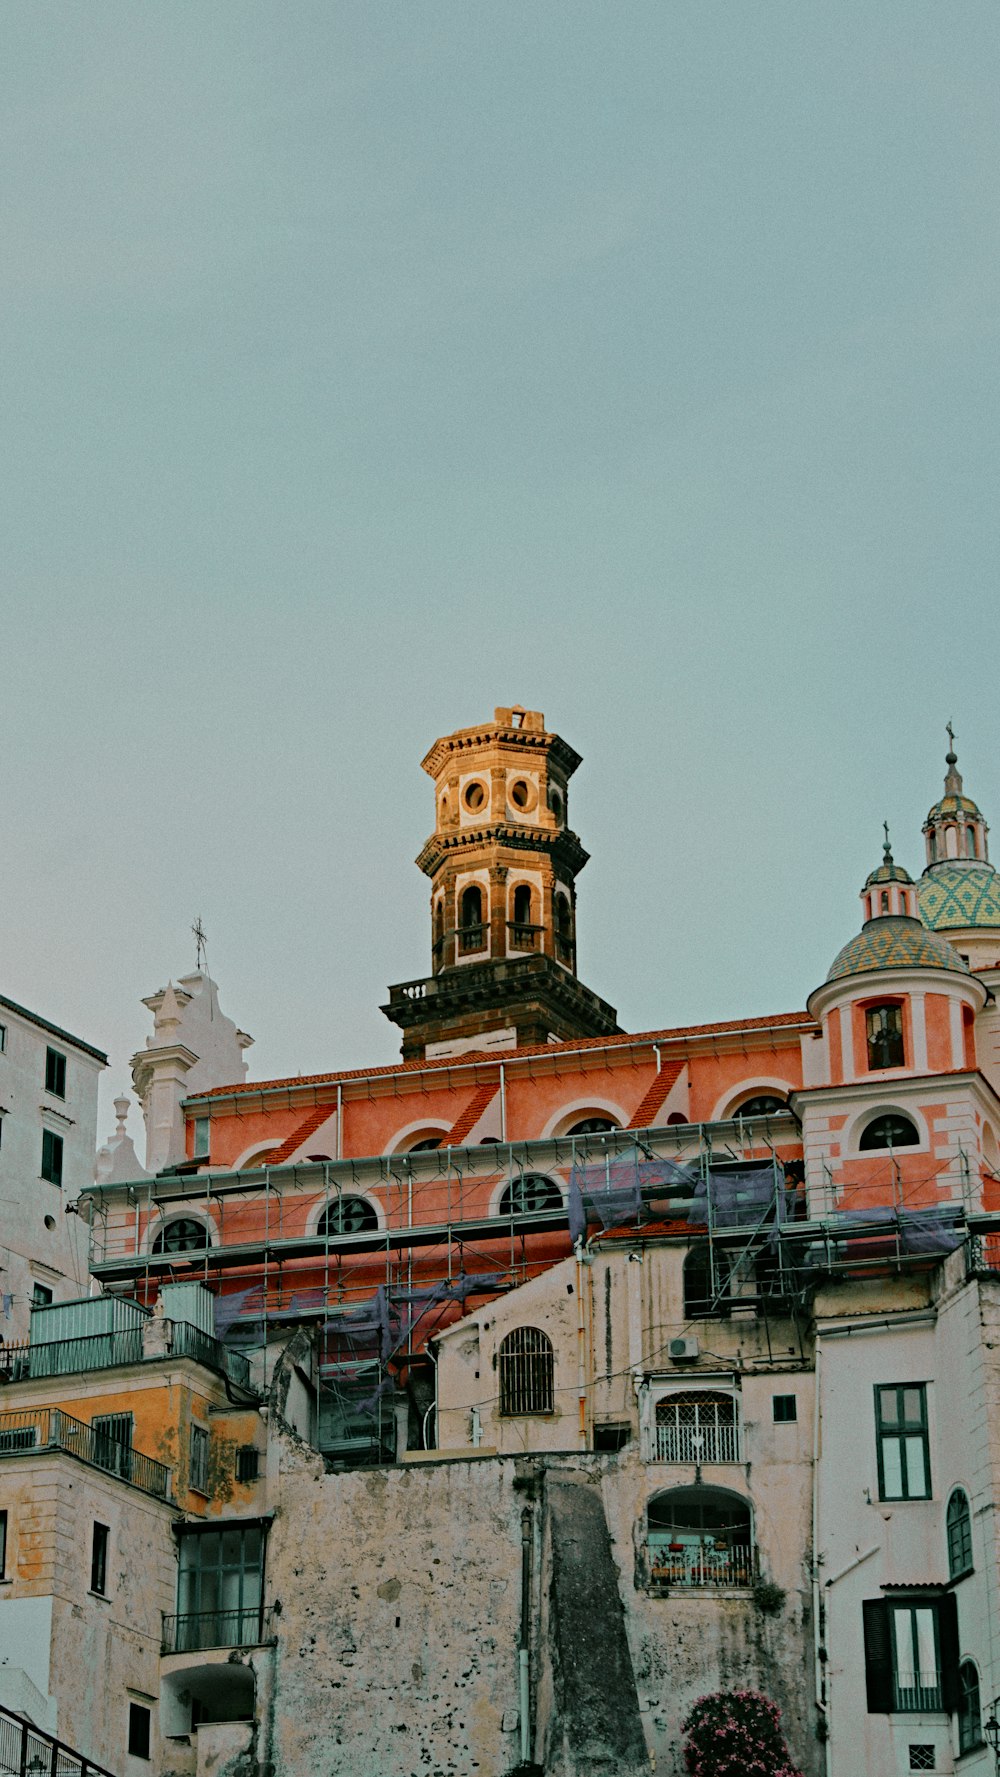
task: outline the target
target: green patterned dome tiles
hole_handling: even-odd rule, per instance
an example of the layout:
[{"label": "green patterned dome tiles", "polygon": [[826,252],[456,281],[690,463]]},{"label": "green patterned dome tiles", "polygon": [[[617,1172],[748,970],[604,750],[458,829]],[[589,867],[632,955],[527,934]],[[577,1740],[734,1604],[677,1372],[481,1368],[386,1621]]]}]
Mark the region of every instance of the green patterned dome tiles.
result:
[{"label": "green patterned dome tiles", "polygon": [[862,931],[841,949],[828,973],[827,981],[855,974],[902,968],[932,968],[969,974],[968,966],[950,944],[916,920],[900,916],[884,916],[867,922]]},{"label": "green patterned dome tiles", "polygon": [[927,823],[931,822],[938,816],[966,814],[981,819],[981,812],[974,801],[962,795],[946,795],[933,805],[928,814]]},{"label": "green patterned dome tiles", "polygon": [[897,882],[905,884],[912,884],[912,879],[905,868],[894,863],[884,863],[876,869],[872,871],[865,882],[865,888],[884,883]]},{"label": "green patterned dome tiles", "polygon": [[926,926],[935,931],[979,927],[1000,927],[1000,878],[990,864],[960,866],[943,862],[930,867],[917,886],[921,916]]}]

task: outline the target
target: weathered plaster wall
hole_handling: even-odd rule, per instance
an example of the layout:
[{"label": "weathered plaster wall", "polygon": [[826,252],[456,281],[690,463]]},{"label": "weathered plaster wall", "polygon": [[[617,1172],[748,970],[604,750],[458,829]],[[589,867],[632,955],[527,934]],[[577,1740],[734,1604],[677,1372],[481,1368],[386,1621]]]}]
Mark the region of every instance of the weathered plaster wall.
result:
[{"label": "weathered plaster wall", "polygon": [[[765,1569],[788,1593],[777,1616],[764,1615],[749,1594],[653,1597],[646,1590],[640,1548],[651,1477],[633,1450],[617,1458],[592,1455],[470,1459],[328,1475],[316,1455],[276,1428],[277,1466],[272,1452],[273,1524],[268,1549],[268,1596],[277,1607],[276,1699],[266,1753],[279,1777],[315,1770],[337,1777],[469,1777],[475,1772],[503,1777],[518,1760],[517,1650],[520,1601],[520,1519],[529,1480],[536,1494],[533,1618],[537,1715],[550,1714],[560,1701],[538,1628],[551,1639],[557,1627],[539,1558],[546,1489],[561,1477],[576,1479],[600,1502],[607,1527],[607,1574],[613,1575],[636,1683],[635,1707],[659,1773],[681,1773],[680,1720],[697,1695],[718,1687],[759,1686],[782,1707],[791,1744],[808,1777],[819,1774],[811,1684],[811,1623],[803,1553],[808,1540],[809,1467],[798,1451],[786,1455],[783,1511],[767,1511],[761,1526]],[[592,1651],[587,1663],[596,1691],[609,1682],[603,1663]],[[600,1623],[590,1641],[601,1647]]]}]

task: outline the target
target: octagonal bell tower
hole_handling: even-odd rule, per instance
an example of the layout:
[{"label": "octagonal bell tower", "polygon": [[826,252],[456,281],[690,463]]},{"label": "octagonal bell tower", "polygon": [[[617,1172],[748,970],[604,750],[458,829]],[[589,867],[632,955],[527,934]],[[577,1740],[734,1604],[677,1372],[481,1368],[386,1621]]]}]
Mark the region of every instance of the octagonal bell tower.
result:
[{"label": "octagonal bell tower", "polygon": [[416,861],[431,881],[431,976],[391,988],[385,1014],[403,1029],[403,1058],[446,1056],[474,1049],[495,1050],[618,1031],[615,1010],[579,982],[576,975],[576,877],[589,856],[568,824],[568,783],[581,758],[560,736],[546,730],[543,713],[517,707],[496,709],[493,721],[437,739],[421,763],[435,785],[435,828]]}]

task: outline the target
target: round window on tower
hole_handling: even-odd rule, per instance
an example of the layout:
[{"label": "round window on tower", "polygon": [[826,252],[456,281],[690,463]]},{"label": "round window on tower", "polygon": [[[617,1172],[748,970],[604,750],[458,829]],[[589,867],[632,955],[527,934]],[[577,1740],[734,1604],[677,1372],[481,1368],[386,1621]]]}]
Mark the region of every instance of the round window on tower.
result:
[{"label": "round window on tower", "polygon": [[534,786],[529,780],[522,778],[516,778],[510,785],[508,794],[511,805],[519,812],[524,813],[532,812],[537,804],[537,793]]},{"label": "round window on tower", "polygon": [[476,813],[483,809],[486,803],[486,789],[482,783],[474,780],[466,785],[463,795],[464,805],[469,812]]}]

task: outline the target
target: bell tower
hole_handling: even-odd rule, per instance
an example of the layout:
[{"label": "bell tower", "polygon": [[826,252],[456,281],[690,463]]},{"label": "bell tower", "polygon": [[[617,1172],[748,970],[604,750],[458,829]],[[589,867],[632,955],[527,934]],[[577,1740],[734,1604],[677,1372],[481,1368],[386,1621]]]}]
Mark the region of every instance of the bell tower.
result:
[{"label": "bell tower", "polygon": [[576,975],[576,877],[589,856],[568,824],[568,785],[581,757],[557,735],[546,730],[543,713],[517,707],[496,709],[493,721],[437,739],[421,763],[435,785],[435,828],[416,861],[431,881],[431,976],[391,988],[385,1014],[403,1029],[403,1059],[431,1058],[476,1049],[496,1050],[612,1033],[619,1029],[614,1009],[581,984]]}]

